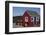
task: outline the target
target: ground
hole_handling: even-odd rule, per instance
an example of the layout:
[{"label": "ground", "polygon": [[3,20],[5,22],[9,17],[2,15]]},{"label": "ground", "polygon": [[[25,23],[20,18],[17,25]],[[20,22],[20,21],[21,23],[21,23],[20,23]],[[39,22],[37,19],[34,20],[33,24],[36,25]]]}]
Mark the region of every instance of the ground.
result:
[{"label": "ground", "polygon": [[21,26],[16,25],[16,24],[15,22],[13,25],[13,28],[18,28],[23,26]]},{"label": "ground", "polygon": [[[20,28],[24,26],[19,26],[15,24],[17,23],[13,23],[13,28]],[[40,27],[38,25],[34,25],[33,27]]]}]

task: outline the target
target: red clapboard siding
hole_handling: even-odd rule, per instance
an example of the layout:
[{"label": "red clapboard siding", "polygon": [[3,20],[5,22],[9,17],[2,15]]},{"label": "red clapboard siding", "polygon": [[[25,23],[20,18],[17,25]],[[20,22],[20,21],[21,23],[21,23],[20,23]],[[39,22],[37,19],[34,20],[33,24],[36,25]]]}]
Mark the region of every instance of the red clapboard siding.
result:
[{"label": "red clapboard siding", "polygon": [[[22,18],[23,18],[23,26],[25,26],[25,23],[27,23],[27,26],[32,26],[33,24],[31,22],[31,16],[27,13],[29,12],[25,12]],[[28,17],[28,22],[26,22],[25,21],[25,17]]]}]

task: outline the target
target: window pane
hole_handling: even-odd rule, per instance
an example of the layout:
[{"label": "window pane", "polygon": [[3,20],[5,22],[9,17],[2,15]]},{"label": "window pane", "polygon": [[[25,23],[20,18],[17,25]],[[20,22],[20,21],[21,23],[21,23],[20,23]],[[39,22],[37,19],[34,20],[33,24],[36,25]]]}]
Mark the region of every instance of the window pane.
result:
[{"label": "window pane", "polygon": [[39,21],[39,17],[38,18],[37,16],[36,21]]},{"label": "window pane", "polygon": [[34,17],[31,17],[31,21],[34,21]]},{"label": "window pane", "polygon": [[25,22],[28,22],[28,17],[25,17]]}]

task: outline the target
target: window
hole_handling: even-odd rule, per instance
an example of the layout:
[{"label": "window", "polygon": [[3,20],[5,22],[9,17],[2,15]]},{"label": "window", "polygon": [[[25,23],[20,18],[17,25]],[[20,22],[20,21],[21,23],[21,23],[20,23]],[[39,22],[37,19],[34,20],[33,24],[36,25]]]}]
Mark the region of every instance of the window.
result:
[{"label": "window", "polygon": [[25,22],[28,22],[28,17],[25,17]]},{"label": "window", "polygon": [[32,18],[31,18],[32,20],[34,19]]},{"label": "window", "polygon": [[34,20],[34,17],[31,17],[31,22],[35,21]]},{"label": "window", "polygon": [[37,19],[38,21],[38,18]]},{"label": "window", "polygon": [[39,21],[39,17],[36,17],[36,21]]}]

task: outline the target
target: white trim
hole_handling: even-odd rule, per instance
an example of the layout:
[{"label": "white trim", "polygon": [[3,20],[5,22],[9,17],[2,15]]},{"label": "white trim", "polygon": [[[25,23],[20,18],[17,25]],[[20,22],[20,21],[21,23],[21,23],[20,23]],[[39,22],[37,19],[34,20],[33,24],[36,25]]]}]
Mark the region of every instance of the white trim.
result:
[{"label": "white trim", "polygon": [[28,18],[29,17],[25,16],[25,22],[28,22]]},{"label": "white trim", "polygon": [[33,18],[33,20],[30,21],[33,22],[34,25],[34,18],[35,17],[30,17]]},{"label": "white trim", "polygon": [[33,20],[30,21],[34,21],[34,18],[34,17],[30,17],[33,18]]},{"label": "white trim", "polygon": [[39,17],[36,17],[36,22],[37,21],[40,21],[38,20],[37,19],[38,18],[39,19]]}]

